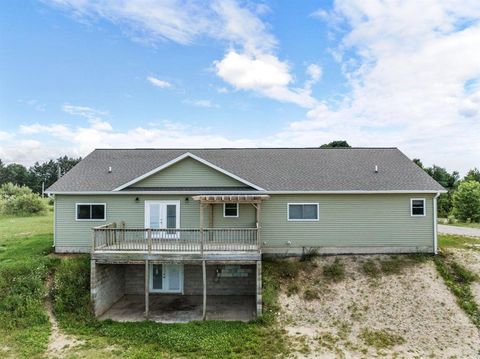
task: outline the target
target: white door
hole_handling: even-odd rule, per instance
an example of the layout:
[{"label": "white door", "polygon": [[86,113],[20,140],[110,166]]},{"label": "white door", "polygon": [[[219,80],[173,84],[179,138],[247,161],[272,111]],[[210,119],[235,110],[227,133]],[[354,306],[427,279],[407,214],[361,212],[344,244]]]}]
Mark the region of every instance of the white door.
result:
[{"label": "white door", "polygon": [[176,293],[183,293],[183,265],[173,264],[151,264],[150,267],[150,292]]},{"label": "white door", "polygon": [[[145,201],[145,228],[156,229],[171,229],[180,228],[180,201]],[[159,238],[161,233],[161,238],[169,237],[176,238],[179,234],[174,231],[153,231],[152,237]]]}]

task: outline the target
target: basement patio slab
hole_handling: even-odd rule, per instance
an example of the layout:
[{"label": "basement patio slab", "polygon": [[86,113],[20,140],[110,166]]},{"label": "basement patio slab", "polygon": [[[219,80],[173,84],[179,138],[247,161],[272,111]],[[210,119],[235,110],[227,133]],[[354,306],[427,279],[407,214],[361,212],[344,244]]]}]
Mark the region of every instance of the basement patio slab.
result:
[{"label": "basement patio slab", "polygon": [[[149,301],[150,303],[149,308],[150,312],[149,319],[156,322],[169,323],[180,323],[198,320],[202,320],[202,296],[182,295],[150,294]],[[213,320],[242,321],[247,322],[255,319],[256,315],[255,296],[223,296],[217,295],[215,296],[207,296],[207,309],[206,320]],[[136,321],[142,321],[146,319],[144,314],[145,310],[145,297],[142,295],[124,295],[121,299],[114,304],[104,313],[99,317],[100,321],[108,319],[121,322]]]}]

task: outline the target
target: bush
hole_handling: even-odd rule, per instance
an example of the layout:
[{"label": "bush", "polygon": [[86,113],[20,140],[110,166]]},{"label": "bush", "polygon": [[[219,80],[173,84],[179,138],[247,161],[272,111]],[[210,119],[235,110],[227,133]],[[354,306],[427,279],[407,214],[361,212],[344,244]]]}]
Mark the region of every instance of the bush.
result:
[{"label": "bush", "polygon": [[480,221],[480,183],[473,181],[466,181],[461,183],[456,191],[453,196],[454,212],[457,217],[463,221],[469,220],[476,222]]},{"label": "bush", "polygon": [[0,214],[9,215],[18,215],[41,214],[47,210],[47,206],[44,200],[38,195],[34,193],[27,187],[14,185],[10,182],[0,186]]},{"label": "bush", "polygon": [[81,321],[93,319],[91,315],[92,311],[90,300],[90,262],[87,256],[79,258],[74,258],[63,260],[58,267],[55,274],[55,279],[53,288],[54,308],[56,315],[61,319],[67,317],[71,317]]}]

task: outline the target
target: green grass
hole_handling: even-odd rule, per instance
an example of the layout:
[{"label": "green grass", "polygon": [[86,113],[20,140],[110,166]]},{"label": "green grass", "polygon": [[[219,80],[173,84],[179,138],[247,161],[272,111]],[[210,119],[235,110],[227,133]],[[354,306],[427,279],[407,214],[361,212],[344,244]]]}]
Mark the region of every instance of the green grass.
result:
[{"label": "green grass", "polygon": [[177,324],[164,324],[151,322],[123,323],[96,320],[92,314],[89,298],[89,256],[68,257],[61,259],[48,255],[52,249],[52,213],[44,216],[26,217],[0,217],[0,357],[23,357],[38,358],[43,356],[47,346],[50,328],[44,305],[46,295],[45,282],[49,274],[54,274],[55,279],[51,295],[54,303],[54,310],[62,330],[84,341],[83,345],[67,353],[67,357],[82,357],[99,358],[106,357],[148,358],[153,357],[229,358],[280,357],[288,354],[284,333],[276,326],[277,298],[280,278],[296,274],[295,264],[285,270],[277,263],[263,262],[264,292],[264,317],[252,323],[212,321]]},{"label": "green grass", "polygon": [[49,273],[55,266],[58,260],[47,256],[52,247],[52,213],[44,216],[26,217],[15,218],[11,217],[0,217],[0,357],[40,357],[47,346],[50,327],[44,306],[44,301],[46,293],[44,283]]},{"label": "green grass", "polygon": [[323,275],[326,279],[331,281],[336,282],[342,281],[345,277],[345,268],[343,263],[339,258],[335,258],[334,262],[332,264],[324,265],[323,268]]},{"label": "green grass", "polygon": [[360,337],[366,345],[373,347],[378,350],[390,348],[396,345],[399,345],[405,343],[405,339],[403,337],[386,330],[377,330],[365,329],[360,332]]},{"label": "green grass", "polygon": [[470,249],[476,245],[480,245],[480,240],[479,238],[447,234],[438,234],[438,243],[440,248],[459,248]]},{"label": "green grass", "polygon": [[476,302],[471,290],[471,283],[478,280],[478,276],[454,261],[448,253],[444,254],[437,255],[434,260],[437,270],[440,274],[448,287],[456,297],[458,304],[470,318],[475,325],[480,329],[480,308]]}]

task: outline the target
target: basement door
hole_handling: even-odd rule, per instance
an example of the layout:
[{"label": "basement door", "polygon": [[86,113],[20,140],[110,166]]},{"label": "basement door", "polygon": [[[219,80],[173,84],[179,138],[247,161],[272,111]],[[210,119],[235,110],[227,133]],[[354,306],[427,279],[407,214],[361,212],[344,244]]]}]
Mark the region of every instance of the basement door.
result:
[{"label": "basement door", "polygon": [[183,293],[183,265],[175,264],[151,264],[150,267],[150,292],[169,293]]}]

